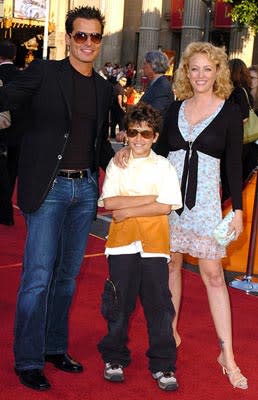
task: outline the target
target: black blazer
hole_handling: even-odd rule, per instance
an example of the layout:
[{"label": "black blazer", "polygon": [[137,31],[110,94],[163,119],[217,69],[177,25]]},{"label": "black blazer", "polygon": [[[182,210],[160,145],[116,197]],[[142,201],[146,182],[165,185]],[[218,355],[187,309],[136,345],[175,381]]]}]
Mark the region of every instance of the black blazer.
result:
[{"label": "black blazer", "polygon": [[[45,199],[57,174],[59,167],[71,129],[72,99],[72,70],[68,58],[60,61],[49,61],[37,60],[24,70],[17,79],[0,89],[0,111],[7,110],[13,110],[20,107],[25,103],[29,104],[29,114],[26,118],[26,130],[24,134],[19,165],[18,206],[26,213],[36,211]],[[97,102],[97,126],[94,146],[95,156],[95,166],[96,172],[100,166],[105,169],[114,152],[108,140],[108,115],[112,97],[112,86],[94,71]]]}]

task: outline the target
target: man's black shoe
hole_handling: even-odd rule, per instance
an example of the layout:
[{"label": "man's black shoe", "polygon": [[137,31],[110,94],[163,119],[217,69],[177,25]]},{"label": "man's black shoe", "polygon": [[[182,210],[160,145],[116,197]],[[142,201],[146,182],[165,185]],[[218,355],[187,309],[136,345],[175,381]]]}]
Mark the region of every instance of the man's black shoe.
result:
[{"label": "man's black shoe", "polygon": [[47,379],[44,375],[42,371],[43,370],[38,369],[24,370],[19,370],[15,369],[16,374],[19,376],[19,379],[22,384],[32,389],[40,391],[44,391],[50,389],[51,386]]},{"label": "man's black shoe", "polygon": [[57,368],[63,371],[68,372],[74,373],[83,372],[83,366],[78,362],[74,360],[73,360],[67,353],[63,354],[45,355],[45,361],[50,362]]}]

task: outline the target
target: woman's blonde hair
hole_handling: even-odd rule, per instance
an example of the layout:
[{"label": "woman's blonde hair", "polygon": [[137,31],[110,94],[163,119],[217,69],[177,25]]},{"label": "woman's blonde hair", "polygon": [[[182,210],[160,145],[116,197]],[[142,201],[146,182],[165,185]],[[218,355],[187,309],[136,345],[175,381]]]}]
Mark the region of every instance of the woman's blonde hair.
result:
[{"label": "woman's blonde hair", "polygon": [[231,93],[233,88],[230,77],[230,72],[228,64],[228,58],[226,53],[224,49],[213,45],[207,42],[191,42],[186,48],[182,55],[180,63],[178,68],[175,73],[174,87],[177,99],[183,100],[189,98],[193,97],[193,91],[192,86],[188,77],[189,65],[190,59],[193,55],[197,54],[201,54],[206,55],[210,62],[216,65],[217,71],[217,77],[214,86],[213,90],[216,95],[221,98],[224,99],[228,98]]}]

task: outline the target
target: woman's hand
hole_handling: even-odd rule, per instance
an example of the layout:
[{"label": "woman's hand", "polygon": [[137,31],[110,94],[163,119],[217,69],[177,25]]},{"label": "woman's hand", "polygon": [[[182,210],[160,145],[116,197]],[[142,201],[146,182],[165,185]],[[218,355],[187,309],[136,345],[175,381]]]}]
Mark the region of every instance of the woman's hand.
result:
[{"label": "woman's hand", "polygon": [[121,168],[126,168],[129,158],[130,153],[130,149],[125,146],[126,147],[124,147],[118,151],[116,153],[113,158],[115,165]]},{"label": "woman's hand", "polygon": [[235,214],[229,226],[229,230],[228,232],[229,236],[234,230],[235,232],[235,240],[238,238],[243,231],[243,211],[241,210],[235,210]]}]

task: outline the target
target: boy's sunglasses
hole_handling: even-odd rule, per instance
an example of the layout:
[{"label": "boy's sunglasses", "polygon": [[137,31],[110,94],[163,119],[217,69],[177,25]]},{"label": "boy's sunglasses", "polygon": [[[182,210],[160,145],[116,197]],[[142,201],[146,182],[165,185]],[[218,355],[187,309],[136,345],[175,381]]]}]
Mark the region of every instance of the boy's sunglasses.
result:
[{"label": "boy's sunglasses", "polygon": [[69,36],[74,39],[74,40],[77,44],[81,44],[85,43],[88,39],[89,38],[93,43],[98,44],[101,42],[102,38],[102,34],[98,33],[88,33],[77,31],[73,36],[70,32]]},{"label": "boy's sunglasses", "polygon": [[154,134],[152,130],[144,130],[132,129],[128,129],[127,132],[127,136],[131,138],[132,138],[136,137],[139,132],[141,136],[145,139],[150,139],[154,137]]}]

